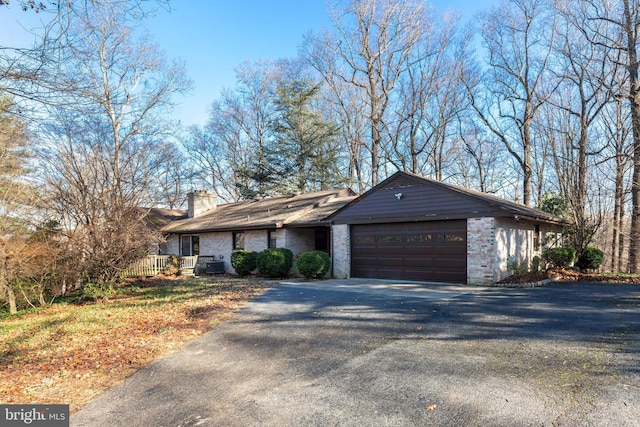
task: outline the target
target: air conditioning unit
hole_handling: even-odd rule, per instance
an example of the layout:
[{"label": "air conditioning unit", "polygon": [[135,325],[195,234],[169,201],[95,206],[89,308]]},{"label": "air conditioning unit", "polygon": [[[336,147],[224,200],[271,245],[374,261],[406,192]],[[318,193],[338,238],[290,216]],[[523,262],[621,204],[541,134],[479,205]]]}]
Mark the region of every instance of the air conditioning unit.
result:
[{"label": "air conditioning unit", "polygon": [[206,273],[209,274],[218,274],[225,273],[224,261],[210,261],[206,263]]}]

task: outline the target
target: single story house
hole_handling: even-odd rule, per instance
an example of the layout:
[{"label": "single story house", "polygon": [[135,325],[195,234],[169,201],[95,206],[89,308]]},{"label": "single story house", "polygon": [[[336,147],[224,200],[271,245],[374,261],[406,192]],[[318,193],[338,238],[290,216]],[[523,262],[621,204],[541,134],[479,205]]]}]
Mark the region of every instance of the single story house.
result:
[{"label": "single story house", "polygon": [[434,281],[473,284],[491,284],[507,276],[511,267],[520,264],[530,265],[534,257],[541,254],[547,245],[553,245],[567,222],[550,214],[490,195],[403,172],[398,172],[358,197],[350,190],[332,190],[217,205],[215,196],[205,191],[197,191],[188,195],[188,217],[175,220],[162,228],[168,238],[160,253],[185,256],[202,255],[224,261],[225,272],[233,272],[230,261],[232,251],[238,249],[262,250],[272,247],[287,247],[296,255],[311,250],[324,250],[330,254],[332,261],[332,276],[339,278],[355,277]]},{"label": "single story house", "polygon": [[337,189],[308,193],[257,199],[217,205],[216,196],[207,191],[196,191],[188,194],[188,209],[186,217],[172,221],[161,229],[167,234],[167,240],[161,245],[159,253],[186,256],[199,255],[224,262],[224,271],[234,273],[231,263],[231,252],[241,249],[253,250],[258,252],[268,248],[283,247],[292,250],[295,256],[311,250],[322,250],[331,253],[331,236],[330,223],[324,219],[356,197],[355,193],[348,189]]}]

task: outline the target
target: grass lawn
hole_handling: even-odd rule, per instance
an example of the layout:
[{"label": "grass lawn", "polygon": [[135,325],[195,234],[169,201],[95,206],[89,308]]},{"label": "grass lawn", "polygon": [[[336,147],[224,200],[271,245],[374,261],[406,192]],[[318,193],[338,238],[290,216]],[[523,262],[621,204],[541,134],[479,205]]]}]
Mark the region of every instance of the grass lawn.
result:
[{"label": "grass lawn", "polygon": [[0,402],[5,404],[14,403],[70,404],[72,412],[76,411],[107,388],[119,383],[152,360],[178,351],[182,345],[216,326],[249,300],[263,293],[270,285],[251,279],[182,278],[152,278],[130,283],[108,299],[92,302],[79,302],[70,298],[47,307],[18,315],[0,319]]}]

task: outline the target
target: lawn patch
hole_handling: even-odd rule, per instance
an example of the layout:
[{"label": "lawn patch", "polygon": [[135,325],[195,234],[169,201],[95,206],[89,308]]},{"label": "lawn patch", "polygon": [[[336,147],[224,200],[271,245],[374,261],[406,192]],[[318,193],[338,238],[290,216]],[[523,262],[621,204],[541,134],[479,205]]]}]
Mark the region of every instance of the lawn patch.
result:
[{"label": "lawn patch", "polygon": [[246,302],[265,291],[270,286],[255,280],[233,279],[179,279],[155,278],[133,283],[121,288],[110,298],[95,301],[67,298],[64,302],[3,319],[0,332],[0,369],[3,379],[0,383],[0,401],[6,404],[17,403],[70,404],[73,413],[107,388],[122,381],[127,377],[156,358],[176,352],[182,345],[227,319]]}]

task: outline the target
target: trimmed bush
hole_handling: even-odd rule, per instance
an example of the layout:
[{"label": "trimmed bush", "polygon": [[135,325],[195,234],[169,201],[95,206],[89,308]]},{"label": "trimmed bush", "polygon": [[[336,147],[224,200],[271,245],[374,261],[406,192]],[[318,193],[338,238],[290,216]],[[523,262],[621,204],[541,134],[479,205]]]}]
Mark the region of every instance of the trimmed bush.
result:
[{"label": "trimmed bush", "polygon": [[329,272],[330,266],[330,257],[326,252],[320,251],[309,251],[301,254],[297,260],[297,267],[299,272],[307,279],[316,279],[324,277]]},{"label": "trimmed bush", "polygon": [[578,258],[576,262],[576,266],[582,270],[593,269],[593,270],[598,269],[601,265],[603,261],[603,251],[599,249],[591,247],[587,247],[584,251]]},{"label": "trimmed bush", "polygon": [[251,273],[251,271],[255,270],[257,266],[257,252],[249,250],[234,250],[231,255],[231,265],[235,270],[237,274],[241,276],[245,276]]},{"label": "trimmed bush", "polygon": [[286,276],[289,272],[293,264],[293,254],[291,250],[284,248],[270,248],[272,249],[267,249],[258,253],[257,258],[257,266],[259,273],[267,277],[273,278]]},{"label": "trimmed bush", "polygon": [[574,260],[575,256],[575,250],[571,248],[565,247],[558,247],[545,250],[542,255],[542,259],[547,263],[552,265],[550,267],[565,268],[569,267]]}]

